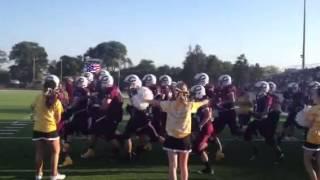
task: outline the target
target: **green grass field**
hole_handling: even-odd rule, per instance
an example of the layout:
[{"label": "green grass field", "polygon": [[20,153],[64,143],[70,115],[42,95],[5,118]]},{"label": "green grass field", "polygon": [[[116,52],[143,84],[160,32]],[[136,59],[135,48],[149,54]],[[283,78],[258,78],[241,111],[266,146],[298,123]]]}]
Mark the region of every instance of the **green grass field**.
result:
[{"label": "green grass field", "polygon": [[[307,179],[302,160],[302,153],[301,142],[287,142],[282,145],[285,153],[285,160],[280,164],[274,166],[272,151],[262,142],[258,142],[260,153],[256,161],[249,161],[249,148],[246,143],[241,140],[230,140],[228,128],[222,137],[226,158],[220,162],[211,161],[215,170],[215,176],[203,175],[198,175],[196,172],[202,167],[198,156],[192,155],[190,162],[190,180],[207,180],[209,179],[220,180],[302,180]],[[33,170],[34,164],[34,148],[31,140],[32,126],[29,120],[30,110],[30,105],[38,91],[30,91],[0,90],[0,179],[33,179],[34,174]],[[84,151],[85,145],[84,141],[79,139],[74,141],[72,154],[75,162],[73,166],[60,170],[68,175],[67,179],[74,180],[150,180],[167,179],[167,157],[160,145],[155,144],[152,151],[144,153],[141,158],[133,162],[129,162],[111,156],[110,149],[107,143],[103,142],[99,143],[97,149],[97,156],[89,160],[82,160],[79,155]],[[214,156],[213,149],[216,147],[210,147],[212,152],[210,156],[212,160]],[[11,131],[10,127],[17,127],[17,131]],[[49,175],[47,171],[45,175]]]}]

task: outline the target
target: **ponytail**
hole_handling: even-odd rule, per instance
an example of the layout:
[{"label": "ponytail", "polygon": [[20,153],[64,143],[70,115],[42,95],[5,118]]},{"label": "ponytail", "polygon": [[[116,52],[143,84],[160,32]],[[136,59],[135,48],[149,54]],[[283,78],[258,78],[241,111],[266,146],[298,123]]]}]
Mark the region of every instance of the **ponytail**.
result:
[{"label": "ponytail", "polygon": [[52,107],[55,103],[57,100],[57,95],[55,91],[56,85],[53,81],[46,81],[44,84],[44,90],[43,88],[45,98],[45,102],[46,106],[48,109]]}]

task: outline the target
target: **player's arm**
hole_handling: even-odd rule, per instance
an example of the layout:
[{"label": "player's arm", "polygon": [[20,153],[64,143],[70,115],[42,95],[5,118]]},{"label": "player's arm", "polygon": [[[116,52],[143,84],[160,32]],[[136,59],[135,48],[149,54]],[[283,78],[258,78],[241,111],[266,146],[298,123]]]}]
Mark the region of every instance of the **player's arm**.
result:
[{"label": "player's arm", "polygon": [[152,106],[160,107],[160,101],[158,100],[153,100],[155,99],[151,100],[145,100],[147,99],[143,100],[148,103]]},{"label": "player's arm", "polygon": [[204,117],[203,115],[203,120],[201,121],[199,127],[200,125],[200,129],[202,129],[203,126],[209,121],[211,121],[212,117],[212,109],[210,107],[206,107],[203,111],[204,115],[203,113]]}]

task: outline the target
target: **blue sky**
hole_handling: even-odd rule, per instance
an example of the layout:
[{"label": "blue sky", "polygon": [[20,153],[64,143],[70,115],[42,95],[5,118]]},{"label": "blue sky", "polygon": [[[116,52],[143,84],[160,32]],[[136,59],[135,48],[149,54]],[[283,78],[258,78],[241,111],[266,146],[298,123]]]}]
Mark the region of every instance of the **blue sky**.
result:
[{"label": "blue sky", "polygon": [[[84,53],[88,48],[104,41],[116,40],[126,44],[128,51],[128,55],[136,64],[143,58],[154,60],[157,65],[167,64],[177,66],[181,66],[189,45],[200,44],[206,54],[215,54],[223,60],[234,61],[239,54],[245,53],[251,63],[259,63],[263,65],[271,64],[283,67],[302,64],[300,58],[302,42],[302,14],[303,0],[200,0],[194,1],[186,0],[72,0],[0,0],[0,48],[8,52],[14,44],[21,41],[34,41],[45,47],[50,59],[56,59],[62,55],[76,55]],[[307,64],[320,63],[320,0],[308,0],[307,29]]]}]

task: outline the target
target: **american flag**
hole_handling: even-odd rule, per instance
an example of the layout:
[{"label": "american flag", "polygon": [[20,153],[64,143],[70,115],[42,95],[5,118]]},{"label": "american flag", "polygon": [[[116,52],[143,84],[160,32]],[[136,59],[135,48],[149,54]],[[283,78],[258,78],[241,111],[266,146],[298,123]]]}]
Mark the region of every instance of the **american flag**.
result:
[{"label": "american flag", "polygon": [[87,72],[99,72],[101,69],[101,65],[99,63],[95,63],[89,62],[85,64],[84,71]]}]

